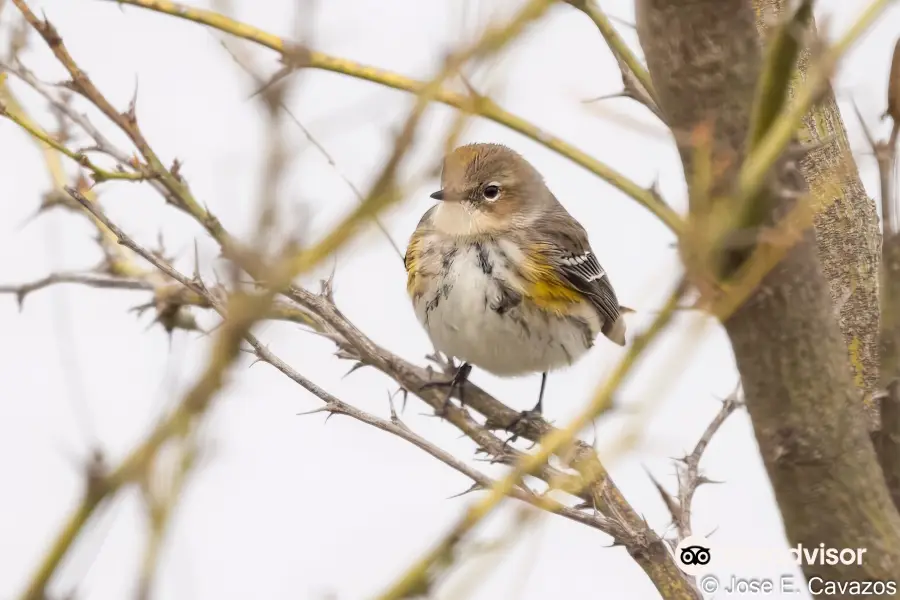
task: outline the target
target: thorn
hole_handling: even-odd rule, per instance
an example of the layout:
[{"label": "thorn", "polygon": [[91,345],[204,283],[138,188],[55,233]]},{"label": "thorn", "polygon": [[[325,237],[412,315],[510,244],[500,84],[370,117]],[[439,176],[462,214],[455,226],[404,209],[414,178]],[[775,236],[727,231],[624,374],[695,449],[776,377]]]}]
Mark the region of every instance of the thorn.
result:
[{"label": "thorn", "polygon": [[359,369],[365,367],[366,365],[361,362],[356,362],[349,370],[349,371],[342,376],[342,379],[344,379]]},{"label": "thorn", "polygon": [[636,24],[632,23],[625,19],[611,15],[607,16],[611,21],[616,22],[625,27],[636,31]]},{"label": "thorn", "polygon": [[723,481],[710,479],[703,475],[699,475],[696,481],[696,486],[699,487],[700,485],[711,484],[721,484],[726,483]]},{"label": "thorn", "polygon": [[130,124],[135,125],[136,123],[136,105],[139,85],[138,84],[138,78],[136,73],[135,78],[135,83],[134,92],[129,104],[128,108],[124,114],[123,112],[123,117],[128,120]]},{"label": "thorn", "polygon": [[248,366],[248,369],[253,367],[256,364],[262,362],[268,362],[263,359],[264,358],[258,357]]},{"label": "thorn", "polygon": [[870,147],[874,149],[876,147],[876,143],[862,115],[854,98],[851,97],[851,103],[857,118],[861,126],[867,141],[869,143]]},{"label": "thorn", "polygon": [[464,491],[460,493],[449,496],[447,499],[453,499],[458,498],[470,493],[484,489],[482,485],[476,482],[469,487],[469,488]]},{"label": "thorn", "polygon": [[643,467],[646,473],[662,498],[674,521],[678,520],[682,512],[681,507],[671,494],[664,488],[646,467]]},{"label": "thorn", "polygon": [[393,394],[388,390],[387,392],[391,418],[391,421],[395,423],[399,423],[399,419],[395,410],[393,402]]},{"label": "thorn", "polygon": [[199,258],[199,254],[197,238],[195,237],[193,241],[194,249],[194,266],[193,279],[198,282],[202,281],[200,277]]},{"label": "thorn", "polygon": [[307,411],[296,413],[296,416],[306,416],[324,412],[332,413],[332,407],[327,404],[326,405]]},{"label": "thorn", "polygon": [[156,304],[153,302],[149,302],[147,303],[135,306],[129,309],[129,312],[133,312],[137,313],[138,318],[148,309],[154,306]]},{"label": "thorn", "polygon": [[180,182],[184,181],[180,173],[183,164],[178,158],[174,158],[170,171],[171,175]]},{"label": "thorn", "polygon": [[631,98],[631,94],[626,90],[623,89],[622,91],[616,93],[603,95],[593,98],[582,100],[582,104],[589,104],[593,103],[612,99],[625,98]]},{"label": "thorn", "polygon": [[[334,351],[333,355],[338,358],[342,360],[356,360],[358,357],[345,348],[339,347]],[[336,339],[328,332],[316,332],[321,336],[334,341]]]},{"label": "thorn", "polygon": [[[401,411],[401,413],[405,411],[408,398],[408,390],[401,385],[395,392],[391,393],[389,392],[391,400],[392,402],[394,397],[398,394],[402,394],[403,396]],[[392,406],[393,409],[393,403]]]},{"label": "thorn", "polygon": [[31,215],[26,217],[18,226],[15,231],[18,232],[22,231],[26,226],[30,224],[40,216],[49,210],[50,206],[41,206]]},{"label": "thorn", "polygon": [[337,266],[336,261],[332,264],[332,269],[327,279],[320,281],[320,295],[328,300],[329,302],[334,303],[333,292],[333,284]]},{"label": "thorn", "polygon": [[217,323],[218,324],[212,326],[209,330],[205,332],[208,335],[210,335],[221,327],[224,323],[224,319]]},{"label": "thorn", "polygon": [[405,412],[407,404],[409,393],[409,392],[405,387],[401,387],[399,391],[403,393],[403,398],[401,408],[401,413]]}]

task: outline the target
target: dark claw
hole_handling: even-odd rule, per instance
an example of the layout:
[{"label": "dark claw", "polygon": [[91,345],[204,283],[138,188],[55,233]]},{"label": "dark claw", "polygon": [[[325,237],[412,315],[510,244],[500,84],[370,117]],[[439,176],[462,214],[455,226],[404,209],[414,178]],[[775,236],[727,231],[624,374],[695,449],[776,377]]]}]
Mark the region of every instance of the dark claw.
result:
[{"label": "dark claw", "polygon": [[521,412],[519,416],[506,428],[506,431],[512,434],[506,443],[514,442],[518,437],[521,432],[520,426],[529,421],[542,418],[542,406],[543,396],[545,391],[547,378],[547,372],[541,374],[542,376],[538,400],[535,406],[530,410]]},{"label": "dark claw", "polygon": [[535,408],[535,409],[520,412],[518,417],[504,430],[511,434],[511,436],[506,443],[507,444],[515,442],[524,430],[528,423],[537,420],[541,420],[543,417],[542,413]]},{"label": "dark claw", "polygon": [[445,414],[455,390],[459,391],[460,406],[464,407],[464,396],[465,384],[471,371],[472,367],[469,363],[463,363],[456,371],[452,378],[447,381],[434,381],[423,384],[420,389],[430,389],[444,387],[448,388],[447,395],[441,409],[437,413],[439,416]]}]

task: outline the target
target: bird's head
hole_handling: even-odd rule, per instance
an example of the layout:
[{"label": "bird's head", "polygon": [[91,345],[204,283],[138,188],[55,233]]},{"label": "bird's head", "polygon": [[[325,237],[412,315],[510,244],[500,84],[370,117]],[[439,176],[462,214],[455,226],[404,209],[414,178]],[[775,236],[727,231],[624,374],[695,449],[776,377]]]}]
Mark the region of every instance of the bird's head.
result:
[{"label": "bird's head", "polygon": [[478,143],[458,147],[445,157],[441,178],[442,188],[430,196],[442,202],[435,214],[434,226],[446,233],[456,235],[478,235],[505,231],[515,227],[526,226],[550,195],[542,177],[531,164],[516,152],[502,145]]}]

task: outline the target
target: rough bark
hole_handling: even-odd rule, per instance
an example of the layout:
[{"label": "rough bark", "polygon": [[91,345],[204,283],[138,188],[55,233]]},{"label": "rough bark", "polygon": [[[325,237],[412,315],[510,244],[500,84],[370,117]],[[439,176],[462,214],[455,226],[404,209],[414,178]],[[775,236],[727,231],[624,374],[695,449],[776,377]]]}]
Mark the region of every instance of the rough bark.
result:
[{"label": "rough bark", "polygon": [[[819,201],[828,203],[828,207],[817,216],[815,225],[818,254],[825,276],[829,283],[831,296],[849,355],[854,382],[861,391],[870,430],[878,428],[877,404],[871,400],[879,380],[878,363],[879,304],[878,295],[881,236],[875,202],[867,194],[852,156],[845,128],[833,92],[830,88],[819,105],[806,116],[801,136],[814,147],[802,163],[802,171],[811,190]],[[765,38],[773,24],[782,17],[785,7],[792,4],[786,0],[754,0],[757,30]],[[811,57],[808,46],[800,55],[798,82],[803,81]],[[826,184],[830,181],[840,181],[841,196],[831,198]]]},{"label": "rough bark", "polygon": [[[755,433],[792,545],[868,549],[862,565],[805,565],[804,574],[833,580],[892,579],[900,572],[900,518],[890,498],[869,436],[831,296],[832,287],[817,257],[816,234],[811,229],[725,324],[732,343]],[[661,108],[674,133],[688,174],[692,155],[689,133],[704,125],[712,125],[714,164],[724,166],[723,181],[731,181],[742,159],[754,89],[762,61],[752,0],[637,0],[638,31]],[[819,236],[840,246],[855,246],[849,237],[862,231],[848,228],[840,217],[837,225],[826,225]],[[810,158],[810,173],[826,173],[834,156],[826,153]],[[764,199],[781,215],[790,206],[769,190]],[[839,116],[835,111],[833,127],[838,127]]]},{"label": "rough bark", "polygon": [[875,438],[877,451],[887,485],[896,506],[900,507],[900,233],[885,234],[882,270],[881,290],[882,296],[881,322],[882,326],[879,352],[881,360],[880,375],[884,396],[881,401],[881,429]]}]

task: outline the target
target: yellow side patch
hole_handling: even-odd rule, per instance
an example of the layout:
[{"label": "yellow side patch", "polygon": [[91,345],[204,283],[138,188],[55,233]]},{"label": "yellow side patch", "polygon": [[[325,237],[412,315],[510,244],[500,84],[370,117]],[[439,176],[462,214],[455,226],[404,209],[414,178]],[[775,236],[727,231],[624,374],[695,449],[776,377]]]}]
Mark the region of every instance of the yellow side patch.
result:
[{"label": "yellow side patch", "polygon": [[409,295],[415,297],[417,290],[417,276],[422,248],[423,237],[417,229],[411,237],[405,256],[405,265],[407,272],[407,290]]},{"label": "yellow side patch", "polygon": [[584,299],[582,294],[568,285],[556,274],[555,270],[546,259],[546,255],[539,244],[525,249],[525,258],[522,265],[522,272],[528,284],[527,294],[536,306],[544,310],[564,314],[571,311],[572,305],[582,303]]}]

